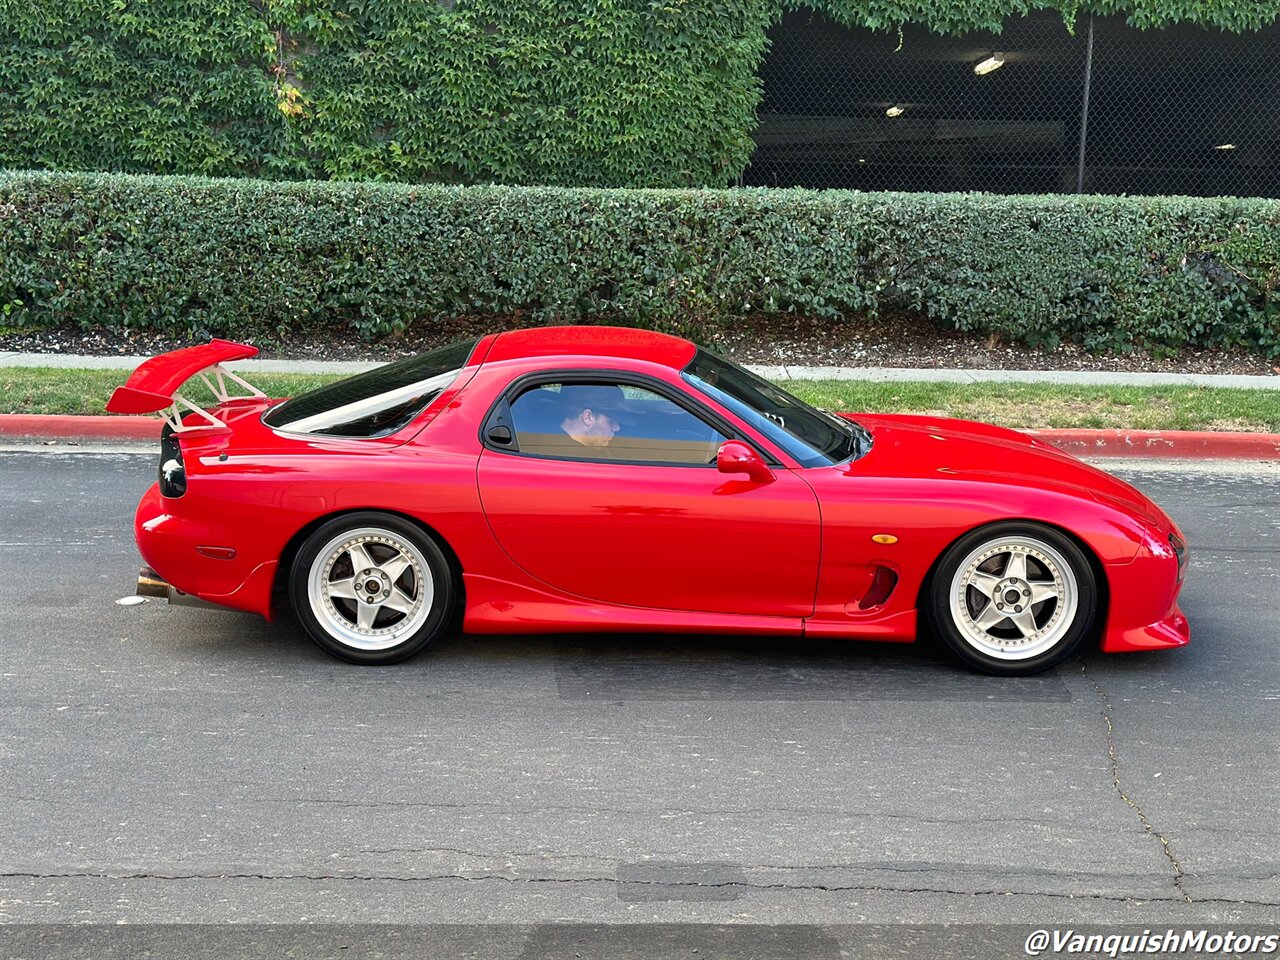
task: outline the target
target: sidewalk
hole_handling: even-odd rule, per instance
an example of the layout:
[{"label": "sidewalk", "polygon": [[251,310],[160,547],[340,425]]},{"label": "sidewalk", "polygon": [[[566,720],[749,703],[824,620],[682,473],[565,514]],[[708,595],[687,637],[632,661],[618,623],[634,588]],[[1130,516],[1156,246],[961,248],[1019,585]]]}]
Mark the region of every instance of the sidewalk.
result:
[{"label": "sidewalk", "polygon": [[[1280,375],[1268,376],[1020,370],[794,366],[789,365],[752,365],[747,368],[770,380],[860,380],[865,382],[1044,383],[1071,385],[1160,386],[1165,385],[1280,390]],[[29,353],[0,353],[0,366],[131,370],[147,358]],[[376,362],[253,359],[227,364],[230,369],[251,372],[350,375],[382,365]]]}]

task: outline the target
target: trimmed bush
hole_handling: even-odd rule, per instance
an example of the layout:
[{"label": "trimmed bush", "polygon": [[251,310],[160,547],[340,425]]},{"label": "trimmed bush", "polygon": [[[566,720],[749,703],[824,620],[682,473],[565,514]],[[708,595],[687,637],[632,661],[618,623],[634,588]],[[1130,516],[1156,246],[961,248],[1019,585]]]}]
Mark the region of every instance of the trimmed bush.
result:
[{"label": "trimmed bush", "polygon": [[639,323],[689,331],[757,312],[827,317],[899,307],[923,312],[947,326],[1045,345],[1068,339],[1094,350],[1166,350],[1186,346],[1240,346],[1280,356],[1280,200],[901,194],[755,189],[686,191],[434,186],[148,177],[95,174],[0,173],[0,299],[12,324],[146,327],[202,335],[281,335],[336,326],[368,338],[462,314],[529,314],[541,321]]}]

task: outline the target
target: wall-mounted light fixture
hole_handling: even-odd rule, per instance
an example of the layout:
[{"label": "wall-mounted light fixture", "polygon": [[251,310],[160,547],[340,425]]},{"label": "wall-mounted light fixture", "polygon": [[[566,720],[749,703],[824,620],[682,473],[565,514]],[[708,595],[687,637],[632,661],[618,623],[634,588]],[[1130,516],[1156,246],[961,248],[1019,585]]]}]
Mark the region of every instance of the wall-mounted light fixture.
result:
[{"label": "wall-mounted light fixture", "polygon": [[1219,145],[1214,148],[1215,150],[1224,151],[1235,150],[1238,146],[1233,143],[1225,143]]},{"label": "wall-mounted light fixture", "polygon": [[886,110],[886,116],[893,118],[899,117],[905,112],[905,108],[900,105],[895,104]]},{"label": "wall-mounted light fixture", "polygon": [[980,76],[989,74],[1002,67],[1005,63],[1004,53],[999,52],[994,52],[991,56],[975,65],[974,70],[975,74]]}]

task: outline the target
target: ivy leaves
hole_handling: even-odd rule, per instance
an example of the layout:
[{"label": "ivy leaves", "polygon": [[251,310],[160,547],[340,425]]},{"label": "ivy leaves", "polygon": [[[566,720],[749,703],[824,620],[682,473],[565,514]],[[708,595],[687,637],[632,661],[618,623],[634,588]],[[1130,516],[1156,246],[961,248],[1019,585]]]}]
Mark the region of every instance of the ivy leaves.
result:
[{"label": "ivy leaves", "polygon": [[1045,7],[1061,10],[1069,24],[1083,13],[1122,13],[1136,26],[1152,28],[1183,21],[1235,30],[1255,29],[1280,17],[1280,0],[509,0],[147,0],[75,0],[58,4],[0,1],[0,167],[246,176],[633,187],[723,186],[733,181],[750,160],[767,27],[787,9],[810,8],[848,24],[895,32],[914,22],[945,33],[1000,29],[1005,19]]}]

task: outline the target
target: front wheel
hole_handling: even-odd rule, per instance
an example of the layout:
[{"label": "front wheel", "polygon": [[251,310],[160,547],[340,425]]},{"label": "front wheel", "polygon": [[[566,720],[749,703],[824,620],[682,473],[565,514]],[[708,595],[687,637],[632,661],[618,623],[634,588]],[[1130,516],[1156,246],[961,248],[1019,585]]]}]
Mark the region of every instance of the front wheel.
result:
[{"label": "front wheel", "polygon": [[954,654],[969,665],[985,672],[1001,675],[1026,675],[1046,670],[1069,656],[1089,633],[1096,616],[1097,590],[1092,570],[1084,553],[1072,540],[1052,528],[1030,523],[999,523],[971,532],[948,549],[937,568],[926,604],[929,622]]},{"label": "front wheel", "polygon": [[294,559],[290,579],[290,594],[296,616],[315,643],[328,653],[351,662],[365,664],[390,664],[415,655],[446,629],[456,593],[450,566],[440,547],[411,522],[385,513],[363,512],[339,517],[322,525],[309,536]]}]

